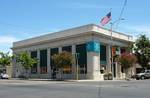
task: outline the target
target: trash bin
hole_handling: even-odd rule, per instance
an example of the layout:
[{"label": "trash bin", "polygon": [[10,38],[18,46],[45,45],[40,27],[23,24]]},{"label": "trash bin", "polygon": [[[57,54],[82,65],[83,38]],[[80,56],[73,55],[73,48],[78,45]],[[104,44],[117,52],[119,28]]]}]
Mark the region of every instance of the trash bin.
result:
[{"label": "trash bin", "polygon": [[113,80],[113,77],[111,73],[109,73],[108,76],[108,80]]}]

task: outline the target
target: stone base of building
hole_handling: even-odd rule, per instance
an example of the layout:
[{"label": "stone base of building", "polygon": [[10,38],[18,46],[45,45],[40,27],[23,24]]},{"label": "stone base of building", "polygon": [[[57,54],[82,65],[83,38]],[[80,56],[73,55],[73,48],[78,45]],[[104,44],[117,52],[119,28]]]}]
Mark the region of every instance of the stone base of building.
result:
[{"label": "stone base of building", "polygon": [[65,79],[78,80],[104,80],[103,75],[104,74],[96,75],[92,75],[90,78],[89,75],[85,74],[82,74],[78,75],[78,78],[76,74],[65,74],[61,75],[57,74],[55,78],[51,77],[51,75],[47,74],[32,74],[31,73],[30,78],[34,78],[38,79],[36,78],[43,79],[62,79],[60,78]]}]

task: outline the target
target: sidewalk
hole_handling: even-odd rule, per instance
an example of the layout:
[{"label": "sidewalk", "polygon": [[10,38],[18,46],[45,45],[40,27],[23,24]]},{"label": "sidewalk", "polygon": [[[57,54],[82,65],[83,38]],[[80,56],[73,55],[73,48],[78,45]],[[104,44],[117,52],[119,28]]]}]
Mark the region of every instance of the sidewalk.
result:
[{"label": "sidewalk", "polygon": [[[1,79],[0,82],[2,82],[6,81],[8,83],[14,82],[12,83],[17,82],[17,83],[26,82],[32,82],[33,81],[39,83],[37,82],[41,83],[39,82],[43,83],[41,82],[46,83],[46,82],[49,83],[56,83],[54,82],[59,83],[64,82],[62,83],[66,82],[64,83],[71,82],[118,82],[116,81],[120,82],[118,81],[123,82],[128,81],[126,80],[87,80],[89,79],[81,80],[60,80],[56,79],[58,80],[54,79],[56,80],[52,79],[22,79],[16,78],[12,78],[10,79],[6,80],[8,79]],[[128,80],[131,81],[133,80]]]},{"label": "sidewalk", "polygon": [[[65,80],[61,80],[55,79],[57,80],[51,79],[27,79],[30,81],[50,81],[55,82],[53,81],[60,82],[108,82],[121,81],[128,81],[126,80],[87,80],[89,79],[81,80],[73,80],[69,79],[71,80],[67,79]],[[131,80],[130,79],[130,81],[131,81]]]},{"label": "sidewalk", "polygon": [[61,84],[72,85],[84,86],[99,87],[100,84],[102,88],[103,87],[109,87],[120,86],[118,87],[123,86],[129,86],[125,84],[127,83],[132,84],[136,81],[129,81],[131,82],[124,80],[103,80],[99,81],[95,80],[60,80],[44,79],[31,79],[21,80],[17,78],[12,78],[14,79],[4,80],[0,80],[0,85],[26,85],[24,86],[29,85],[53,85],[58,84],[63,85]]}]

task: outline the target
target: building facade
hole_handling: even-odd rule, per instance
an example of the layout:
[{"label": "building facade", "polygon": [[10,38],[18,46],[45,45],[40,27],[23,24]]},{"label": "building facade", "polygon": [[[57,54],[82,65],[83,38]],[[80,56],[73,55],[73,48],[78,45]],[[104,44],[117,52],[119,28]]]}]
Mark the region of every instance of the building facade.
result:
[{"label": "building facade", "polygon": [[[58,70],[56,68],[52,59],[51,60],[52,55],[60,53],[63,51],[66,51],[72,53],[77,62],[78,63],[70,65],[70,68],[64,68],[63,74],[62,77],[66,79],[76,79],[78,75],[79,80],[80,79],[85,79],[102,80],[103,78],[103,74],[106,72],[111,71],[113,74],[114,78],[119,79],[124,77],[123,74],[121,66],[115,62],[114,61],[112,65],[111,63],[111,55],[117,54],[119,55],[124,52],[125,52],[125,47],[127,47],[130,43],[134,42],[132,40],[132,36],[126,35],[118,32],[112,31],[105,29],[93,24],[88,24],[90,25],[86,25],[66,30],[58,32],[52,33],[37,37],[20,41],[16,42],[13,43],[13,45],[12,49],[14,54],[23,51],[27,51],[31,56],[31,57],[39,59],[39,63],[34,65],[31,69],[31,77],[36,78],[59,78],[60,74]],[[18,77],[22,72],[23,68],[22,68],[14,62],[13,65],[13,75],[14,77]],[[111,50],[113,51],[111,54]]]}]

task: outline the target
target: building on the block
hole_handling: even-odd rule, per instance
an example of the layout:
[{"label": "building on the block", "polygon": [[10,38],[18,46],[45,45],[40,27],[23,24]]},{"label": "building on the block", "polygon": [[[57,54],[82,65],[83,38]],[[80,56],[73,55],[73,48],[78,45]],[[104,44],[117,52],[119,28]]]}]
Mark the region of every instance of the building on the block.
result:
[{"label": "building on the block", "polygon": [[[132,36],[131,36],[117,32],[108,30],[93,24],[90,24],[78,27],[57,32],[44,35],[16,42],[13,43],[13,48],[12,46],[13,53],[18,53],[22,51],[28,51],[32,57],[38,58],[39,62],[37,65],[32,68],[31,69],[31,77],[36,78],[58,78],[60,73],[56,71],[55,65],[51,59],[51,56],[55,54],[60,53],[63,51],[71,52],[73,56],[74,55],[78,54],[77,58],[76,59],[78,60],[78,64],[73,64],[71,65],[71,69],[70,71],[66,70],[63,71],[63,73],[62,77],[66,79],[76,79],[77,73],[77,67],[78,69],[78,73],[79,79],[84,79],[103,80],[103,74],[106,72],[110,71],[112,72],[115,79],[119,79],[124,77],[124,73],[123,70],[120,65],[115,62],[113,62],[113,66],[111,66],[111,50],[113,51],[112,55],[116,54],[120,55],[121,53],[125,52],[125,48],[131,43],[133,42]],[[14,77],[18,77],[21,73],[23,69],[14,62],[13,65],[13,75]],[[111,48],[113,45],[112,50]],[[112,35],[112,40],[111,38]]]}]

